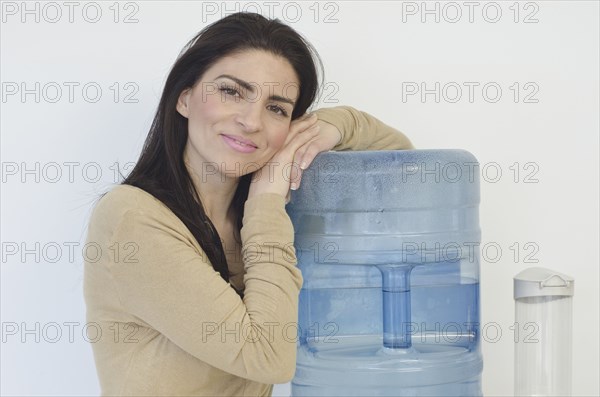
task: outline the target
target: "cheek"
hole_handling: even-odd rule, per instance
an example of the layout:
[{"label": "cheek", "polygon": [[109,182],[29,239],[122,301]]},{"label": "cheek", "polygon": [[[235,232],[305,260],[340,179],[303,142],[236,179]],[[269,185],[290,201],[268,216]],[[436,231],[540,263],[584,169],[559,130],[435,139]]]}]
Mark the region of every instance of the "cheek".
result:
[{"label": "cheek", "polygon": [[197,119],[204,120],[210,120],[214,118],[218,113],[221,106],[221,103],[219,95],[206,95],[202,96],[201,94],[195,97],[192,108],[192,116]]}]

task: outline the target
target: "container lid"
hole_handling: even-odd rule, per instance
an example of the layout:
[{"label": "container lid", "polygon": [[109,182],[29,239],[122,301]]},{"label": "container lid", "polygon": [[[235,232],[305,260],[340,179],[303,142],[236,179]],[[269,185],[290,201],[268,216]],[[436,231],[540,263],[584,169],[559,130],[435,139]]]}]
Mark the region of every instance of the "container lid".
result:
[{"label": "container lid", "polygon": [[291,192],[291,199],[286,209],[294,226],[296,250],[312,256],[317,263],[361,264],[418,263],[437,263],[445,261],[455,261],[468,257],[469,262],[478,261],[481,236],[479,221],[480,187],[480,170],[478,161],[471,153],[460,149],[394,150],[334,151],[319,153],[309,167],[303,171],[301,188]]},{"label": "container lid", "polygon": [[549,269],[538,267],[531,267],[521,272],[514,277],[514,299],[537,296],[573,296],[574,292],[574,279],[569,276]]}]

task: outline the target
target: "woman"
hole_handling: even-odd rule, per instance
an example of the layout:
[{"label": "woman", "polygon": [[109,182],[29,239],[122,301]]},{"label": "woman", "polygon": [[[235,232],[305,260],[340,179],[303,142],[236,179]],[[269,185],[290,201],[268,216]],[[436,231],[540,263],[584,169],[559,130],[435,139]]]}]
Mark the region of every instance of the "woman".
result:
[{"label": "woman", "polygon": [[84,285],[88,323],[95,323],[100,334],[93,338],[93,350],[103,395],[271,395],[272,384],[288,382],[295,375],[296,340],[290,337],[290,325],[297,322],[297,302],[303,278],[296,266],[292,225],[285,211],[286,195],[300,185],[301,169],[305,169],[319,152],[330,150],[399,149],[413,148],[408,138],[365,113],[349,107],[322,109],[309,116],[305,114],[318,93],[318,77],[314,60],[318,58],[312,47],[288,26],[255,14],[237,13],[209,25],[187,44],[170,72],[155,117],[138,162],[124,182],[104,195],[96,205],[90,220],[87,241],[102,249],[99,260],[85,262]]}]

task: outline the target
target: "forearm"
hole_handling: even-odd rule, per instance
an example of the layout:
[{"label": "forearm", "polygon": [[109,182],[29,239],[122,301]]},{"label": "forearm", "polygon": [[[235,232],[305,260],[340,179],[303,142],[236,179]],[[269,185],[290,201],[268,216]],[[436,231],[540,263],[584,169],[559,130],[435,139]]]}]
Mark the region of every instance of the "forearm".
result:
[{"label": "forearm", "polygon": [[348,106],[340,106],[336,107],[319,109],[315,111],[321,124],[321,128],[336,128],[341,137],[340,142],[335,146],[333,150],[385,150],[414,149],[412,142],[401,132],[389,126],[373,116],[367,113]]}]

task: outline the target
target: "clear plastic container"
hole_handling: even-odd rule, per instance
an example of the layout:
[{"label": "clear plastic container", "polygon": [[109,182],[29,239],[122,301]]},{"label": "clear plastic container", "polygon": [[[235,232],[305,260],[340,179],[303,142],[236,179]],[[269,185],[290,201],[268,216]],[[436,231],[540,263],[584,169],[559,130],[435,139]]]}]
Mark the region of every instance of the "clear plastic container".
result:
[{"label": "clear plastic container", "polygon": [[479,335],[479,170],[477,161],[470,153],[460,150],[411,150],[401,151],[330,152],[320,154],[303,176],[301,188],[293,194],[287,208],[295,228],[295,246],[304,281],[300,295],[298,356],[296,373],[292,383],[292,396],[481,396],[482,360]]},{"label": "clear plastic container", "polygon": [[574,281],[572,277],[545,268],[535,267],[524,270],[514,277],[515,319],[515,329],[520,330],[515,341],[515,396],[571,396],[572,356],[572,299],[574,292]]}]

